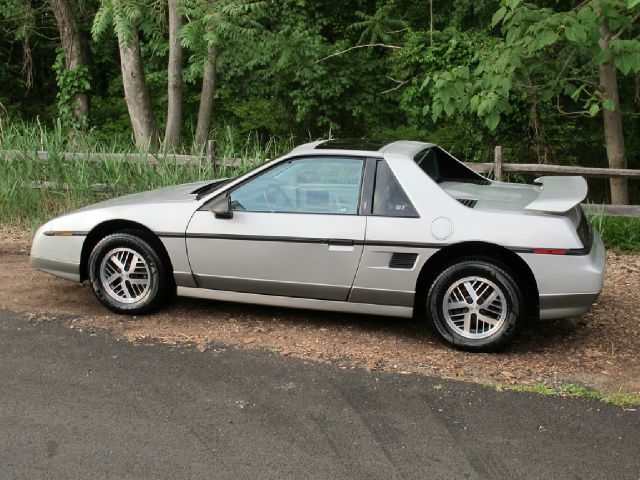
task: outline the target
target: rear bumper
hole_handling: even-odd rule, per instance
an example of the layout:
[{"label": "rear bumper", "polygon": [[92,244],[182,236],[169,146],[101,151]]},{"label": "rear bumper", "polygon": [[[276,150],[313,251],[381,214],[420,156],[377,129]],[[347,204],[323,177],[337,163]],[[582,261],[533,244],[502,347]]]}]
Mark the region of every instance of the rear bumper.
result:
[{"label": "rear bumper", "polygon": [[598,233],[594,231],[592,245],[590,251],[584,255],[560,255],[526,254],[521,256],[530,267],[536,279],[539,293],[540,319],[560,318],[580,315],[588,311],[602,290],[604,279],[606,254],[603,242]]},{"label": "rear bumper", "polygon": [[599,293],[581,293],[577,294],[540,295],[540,318],[544,319],[561,318],[581,315],[588,311],[599,295]]}]

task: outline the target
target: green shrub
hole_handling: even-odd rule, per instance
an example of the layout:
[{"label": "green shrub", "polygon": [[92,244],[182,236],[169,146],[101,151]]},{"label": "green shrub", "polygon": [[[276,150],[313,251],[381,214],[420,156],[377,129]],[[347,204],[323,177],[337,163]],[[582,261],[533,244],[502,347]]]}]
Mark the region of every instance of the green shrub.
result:
[{"label": "green shrub", "polygon": [[613,217],[609,217],[602,215],[592,215],[589,220],[602,237],[606,247],[610,249],[623,252],[626,251],[640,253],[640,218]]}]

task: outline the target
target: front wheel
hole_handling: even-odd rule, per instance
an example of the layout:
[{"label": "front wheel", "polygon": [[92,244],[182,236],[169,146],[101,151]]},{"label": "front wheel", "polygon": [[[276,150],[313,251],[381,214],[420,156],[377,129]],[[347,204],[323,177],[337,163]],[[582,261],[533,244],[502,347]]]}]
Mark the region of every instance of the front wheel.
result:
[{"label": "front wheel", "polygon": [[485,259],[466,259],[455,263],[444,269],[437,277],[429,289],[427,296],[427,311],[433,324],[444,340],[460,349],[474,351],[495,351],[504,347],[514,338],[524,319],[522,290],[512,276],[504,267]]},{"label": "front wheel", "polygon": [[120,232],[109,235],[101,240],[94,248],[89,259],[89,274],[91,285],[96,296],[106,307],[117,313],[132,314],[141,314],[148,313],[158,308],[168,296],[170,286],[167,280],[166,270],[159,255],[149,243],[134,233]]}]

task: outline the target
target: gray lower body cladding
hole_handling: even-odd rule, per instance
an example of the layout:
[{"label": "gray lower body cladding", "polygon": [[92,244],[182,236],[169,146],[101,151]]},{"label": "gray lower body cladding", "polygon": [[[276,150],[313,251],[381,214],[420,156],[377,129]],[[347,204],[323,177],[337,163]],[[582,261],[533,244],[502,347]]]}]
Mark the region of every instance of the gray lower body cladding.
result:
[{"label": "gray lower body cladding", "polygon": [[76,262],[72,262],[31,256],[29,259],[30,266],[45,272],[71,281],[80,282],[80,264]]}]

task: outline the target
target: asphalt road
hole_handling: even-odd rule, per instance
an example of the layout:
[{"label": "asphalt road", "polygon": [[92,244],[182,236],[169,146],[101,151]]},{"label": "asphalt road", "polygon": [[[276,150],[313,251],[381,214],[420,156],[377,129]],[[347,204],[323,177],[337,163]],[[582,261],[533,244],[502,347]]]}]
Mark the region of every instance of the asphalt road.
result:
[{"label": "asphalt road", "polygon": [[134,346],[102,333],[92,335],[68,329],[63,318],[36,324],[7,311],[0,311],[0,479],[289,479],[503,479],[640,479],[640,414],[586,399],[568,399],[494,390],[472,384],[413,376],[344,370],[259,351],[212,348],[201,354],[189,348],[172,348],[160,345]]}]

